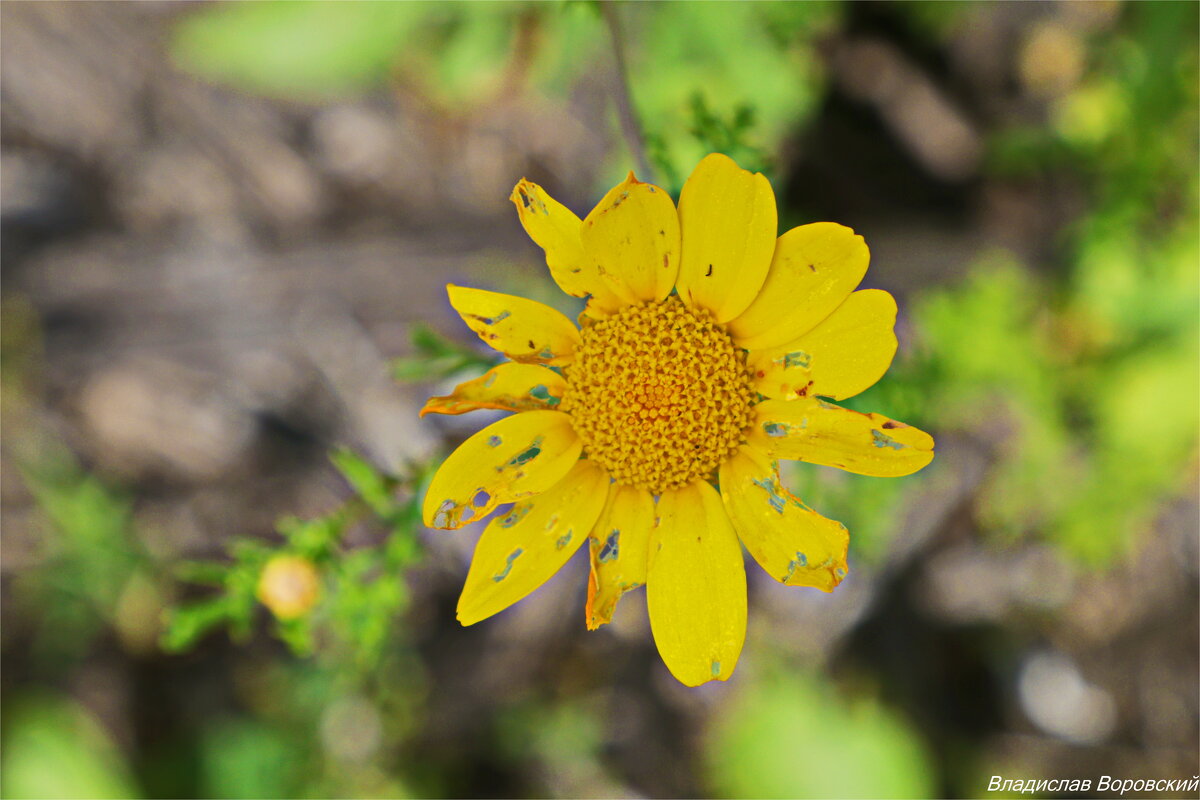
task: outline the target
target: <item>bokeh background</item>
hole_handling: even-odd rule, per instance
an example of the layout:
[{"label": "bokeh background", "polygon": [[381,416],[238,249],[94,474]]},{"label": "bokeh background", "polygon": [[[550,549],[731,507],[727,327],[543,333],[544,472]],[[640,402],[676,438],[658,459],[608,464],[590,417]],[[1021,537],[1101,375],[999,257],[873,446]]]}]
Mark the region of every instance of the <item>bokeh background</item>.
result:
[{"label": "bokeh background", "polygon": [[[1199,774],[1198,708],[1198,8],[1195,3],[399,3],[8,3],[1,4],[3,351],[2,794],[7,797],[562,796],[832,797],[985,796],[990,778],[1191,778]],[[786,478],[806,502],[851,529],[851,575],[833,595],[776,585],[751,562],[747,649],[731,682],[689,690],[675,683],[655,655],[640,593],[629,594],[606,630],[584,631],[585,563],[579,559],[518,607],[466,630],[453,617],[477,530],[426,532],[413,511],[431,463],[489,418],[416,418],[423,397],[479,373],[490,357],[451,313],[442,288],[449,281],[531,295],[573,315],[579,308],[556,291],[507,198],[518,177],[537,181],[581,215],[640,158],[673,194],[701,155],[717,149],[768,175],[779,198],[781,228],[824,219],[853,226],[873,248],[866,285],[890,289],[900,301],[900,354],[887,378],[853,402],[933,431],[939,458],[915,478],[887,481],[799,465]],[[622,130],[617,109],[628,101],[642,148]]]}]

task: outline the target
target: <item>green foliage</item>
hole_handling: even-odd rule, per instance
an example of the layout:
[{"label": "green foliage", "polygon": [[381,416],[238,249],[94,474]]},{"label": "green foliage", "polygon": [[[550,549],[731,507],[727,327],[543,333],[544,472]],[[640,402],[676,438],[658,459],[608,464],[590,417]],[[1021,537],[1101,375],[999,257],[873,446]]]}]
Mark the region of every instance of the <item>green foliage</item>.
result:
[{"label": "green foliage", "polygon": [[[276,618],[275,632],[297,655],[308,656],[320,651],[339,662],[365,673],[377,667],[385,655],[390,633],[409,600],[403,573],[421,558],[416,533],[420,522],[414,483],[422,477],[419,469],[407,480],[384,474],[349,450],[338,450],[330,457],[355,493],[345,503],[325,515],[312,519],[282,518],[276,525],[282,541],[276,545],[252,539],[236,539],[230,547],[230,562],[194,562],[180,565],[178,578],[217,589],[211,596],[171,610],[161,644],[167,651],[185,651],[213,629],[224,625],[236,639],[248,636],[258,615],[260,580],[267,562],[279,556],[294,556],[314,565],[322,588],[314,607],[294,618]],[[385,532],[382,543],[350,549],[344,544],[347,532],[368,520]]]},{"label": "green foliage", "polygon": [[38,508],[43,530],[41,558],[14,576],[12,603],[38,622],[33,641],[34,652],[51,664],[62,664],[87,650],[104,630],[114,626],[128,645],[135,648],[146,646],[155,634],[156,621],[151,616],[162,591],[154,566],[134,530],[130,500],[84,470],[71,455],[48,431],[24,431],[15,437],[16,465]]},{"label": "green foliage", "polygon": [[23,697],[6,704],[4,748],[0,760],[3,776],[2,795],[7,798],[129,798],[137,796],[129,771],[120,752],[99,723],[78,704],[68,699],[40,694]]},{"label": "green foliage", "polygon": [[301,97],[347,91],[383,82],[398,55],[397,43],[415,28],[425,4],[350,2],[275,2],[271,3],[217,4],[185,18],[177,28],[173,47],[175,56],[182,64],[200,74],[255,91]]},{"label": "green foliage", "polygon": [[[611,68],[609,32],[596,10],[585,3],[376,3],[354,2],[286,2],[212,5],[197,9],[180,21],[171,47],[176,61],[196,74],[254,92],[311,100],[362,93],[392,82],[452,112],[484,103],[511,88],[530,90],[562,101],[585,70]],[[820,76],[814,43],[838,18],[838,5],[824,2],[747,4],[687,2],[666,4],[621,4],[617,9],[627,43],[635,104],[660,182],[676,193],[689,166],[711,151],[725,152],[756,168],[767,167],[782,138],[812,112],[819,94]],[[606,178],[622,176],[629,159],[621,156]]]},{"label": "green foliage", "polygon": [[416,353],[412,356],[395,359],[392,364],[392,373],[395,380],[405,382],[430,381],[444,379],[464,370],[479,369],[485,370],[494,366],[494,360],[443,336],[425,325],[415,325],[411,332],[411,340]]},{"label": "green foliage", "polygon": [[647,136],[649,151],[664,187],[677,193],[692,166],[710,152],[719,151],[748,161],[746,165],[757,168],[770,166],[765,154],[776,152],[784,136],[813,113],[819,96],[820,74],[814,49],[816,40],[837,18],[837,6],[823,3],[685,3],[619,5],[629,44],[632,93]]},{"label": "green foliage", "polygon": [[[743,104],[734,107],[726,117],[711,110],[703,92],[697,91],[691,95],[689,104],[690,122],[687,132],[700,146],[704,153],[719,152],[728,155],[746,169],[761,172],[771,172],[774,163],[764,148],[752,143],[757,121],[757,113],[753,105]],[[677,167],[671,155],[673,139],[661,133],[648,133],[646,137],[647,156],[661,173],[661,183],[679,190],[687,175]]]},{"label": "green foliage", "polygon": [[287,98],[320,100],[372,91],[393,82],[450,111],[486,101],[505,89],[508,81],[521,75],[531,58],[534,73],[552,82],[562,76],[560,68],[552,79],[550,69],[573,51],[531,52],[528,34],[535,28],[548,28],[550,42],[578,43],[579,21],[594,28],[595,21],[556,12],[555,7],[505,2],[479,4],[427,2],[384,3],[351,1],[288,2],[215,5],[202,8],[180,21],[172,46],[173,56],[182,66],[199,75],[247,90]]},{"label": "green foliage", "polygon": [[129,500],[111,491],[95,477],[85,472],[66,454],[60,452],[58,456],[25,467],[23,476],[39,507],[58,536],[59,554],[55,576],[61,587],[70,587],[97,612],[103,614],[114,605],[126,580],[141,559],[128,538],[131,517]]},{"label": "green foliage", "polygon": [[[984,261],[961,286],[926,293],[909,311],[919,336],[913,356],[898,362],[886,380],[849,404],[855,407],[876,409],[936,430],[967,430],[996,447],[978,506],[986,529],[1007,538],[1038,534],[1085,562],[1103,566],[1128,550],[1164,499],[1184,488],[1179,481],[1195,451],[1198,431],[1194,402],[1198,392],[1196,326],[1181,319],[1155,322],[1175,304],[1169,300],[1150,315],[1128,315],[1141,292],[1122,281],[1112,281],[1097,297],[1115,313],[1103,316],[1080,313],[1081,295],[1069,291],[1061,296],[1010,259]],[[848,524],[857,536],[902,514],[901,495],[878,479],[849,478],[856,486],[839,494],[822,483],[809,501]],[[1200,303],[1195,287],[1155,285],[1143,268],[1140,279],[1169,299],[1178,291]],[[1117,257],[1122,271],[1138,262]]]},{"label": "green foliage", "polygon": [[742,687],[713,730],[707,749],[712,781],[720,797],[800,798],[805,797],[874,798],[932,797],[934,793],[928,757],[915,733],[902,719],[867,697],[847,702],[817,678],[791,672],[777,671]]},{"label": "green foliage", "polygon": [[[990,169],[1014,178],[1071,169],[1086,178],[1092,203],[1062,243],[1066,268],[1059,277],[1035,275],[1013,256],[997,252],[979,260],[960,285],[920,292],[903,312],[915,335],[883,381],[848,404],[861,410],[877,410],[934,431],[963,430],[995,449],[977,508],[987,531],[1005,540],[1032,534],[1056,544],[1084,563],[1103,566],[1130,550],[1167,498],[1183,491],[1200,435],[1194,400],[1200,393],[1200,332],[1195,311],[1200,304],[1196,139],[1198,126],[1194,76],[1176,67],[1197,62],[1195,38],[1181,34],[1197,17],[1195,5],[1141,4],[1131,8],[1133,40],[1110,34],[1098,66],[1056,104],[1055,126],[1006,131],[992,142]],[[905,493],[881,479],[823,475],[802,467],[796,470],[801,497],[851,527],[855,551],[870,558],[903,515]],[[935,479],[941,465],[935,461],[923,478]]]},{"label": "green foliage", "polygon": [[212,563],[181,563],[177,575],[182,580],[193,580],[218,588],[220,593],[215,596],[168,611],[160,645],[169,652],[179,652],[190,648],[201,638],[218,626],[227,624],[235,639],[244,640],[251,630],[256,603],[255,590],[260,573],[270,553],[266,546],[250,540],[238,540],[231,547],[234,563],[227,565]]},{"label": "green foliage", "polygon": [[564,796],[587,796],[597,783],[596,776],[600,772],[605,739],[603,727],[594,708],[587,704],[569,700],[547,701],[527,699],[503,710],[498,718],[497,747],[507,760],[528,763],[530,768],[539,769],[555,776]]},{"label": "green foliage", "polygon": [[252,719],[227,719],[207,729],[202,746],[202,777],[212,797],[247,798],[284,798],[293,796],[302,783],[300,776],[305,754],[293,737],[271,725]]}]

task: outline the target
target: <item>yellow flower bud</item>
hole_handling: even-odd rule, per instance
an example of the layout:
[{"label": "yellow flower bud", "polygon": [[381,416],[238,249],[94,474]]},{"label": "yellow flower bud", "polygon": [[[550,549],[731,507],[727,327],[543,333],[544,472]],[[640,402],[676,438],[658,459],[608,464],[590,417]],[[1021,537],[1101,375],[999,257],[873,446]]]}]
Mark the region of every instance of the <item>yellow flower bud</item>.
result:
[{"label": "yellow flower bud", "polygon": [[312,609],[320,594],[319,576],[315,567],[310,560],[297,556],[281,555],[271,559],[262,571],[257,588],[257,598],[281,620],[298,619]]}]

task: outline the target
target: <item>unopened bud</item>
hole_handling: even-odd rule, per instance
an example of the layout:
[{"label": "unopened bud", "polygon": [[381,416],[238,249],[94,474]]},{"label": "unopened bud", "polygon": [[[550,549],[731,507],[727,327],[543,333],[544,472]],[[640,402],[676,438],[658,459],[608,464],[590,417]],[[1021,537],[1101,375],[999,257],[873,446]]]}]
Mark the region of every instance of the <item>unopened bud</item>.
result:
[{"label": "unopened bud", "polygon": [[320,591],[319,575],[312,562],[302,557],[282,555],[270,559],[261,573],[257,588],[257,598],[281,620],[290,620],[303,616],[316,604]]}]

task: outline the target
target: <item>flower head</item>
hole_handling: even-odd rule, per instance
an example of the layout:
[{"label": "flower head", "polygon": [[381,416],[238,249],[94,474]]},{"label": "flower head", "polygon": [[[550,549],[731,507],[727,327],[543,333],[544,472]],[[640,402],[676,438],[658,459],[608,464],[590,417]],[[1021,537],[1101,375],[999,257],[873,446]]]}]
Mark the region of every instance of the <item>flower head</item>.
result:
[{"label": "flower head", "polygon": [[524,228],[544,251],[553,280],[568,294],[588,299],[578,327],[557,311],[524,298],[449,285],[450,302],[471,329],[511,360],[427,403],[422,413],[456,414],[482,408],[518,411],[474,434],[436,472],[424,502],[425,523],[454,529],[511,502],[511,509],[490,521],[478,543],[457,611],[466,626],[507,608],[549,579],[587,539],[591,563],[585,623],[592,629],[608,622],[621,595],[645,584],[652,631],[664,663],[683,684],[694,685],[732,675],[744,640],[747,606],[742,546],[778,582],[830,591],[845,577],[848,536],[845,527],[814,512],[780,485],[777,459],[796,459],[867,475],[903,476],[923,468],[934,456],[930,435],[877,414],[862,414],[831,403],[864,391],[884,374],[896,350],[894,299],[882,290],[855,290],[867,270],[869,252],[861,236],[833,222],[798,226],[778,238],[774,192],[763,176],[745,171],[724,155],[703,158],[682,189],[678,210],[665,190],[630,177],[609,192],[583,221],[535,185],[522,179],[511,195]]},{"label": "flower head", "polygon": [[289,555],[278,555],[271,558],[264,567],[257,585],[256,596],[280,620],[296,619],[308,613],[316,603],[320,594],[320,580],[316,569],[312,562],[305,558]]}]

